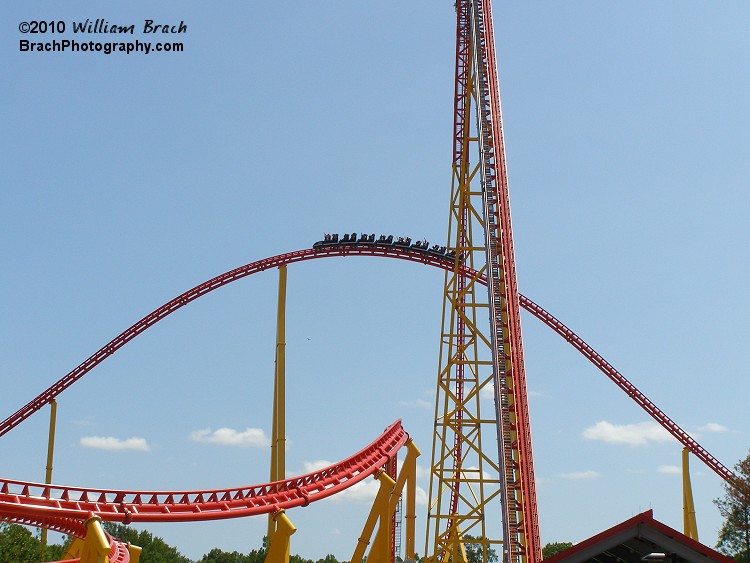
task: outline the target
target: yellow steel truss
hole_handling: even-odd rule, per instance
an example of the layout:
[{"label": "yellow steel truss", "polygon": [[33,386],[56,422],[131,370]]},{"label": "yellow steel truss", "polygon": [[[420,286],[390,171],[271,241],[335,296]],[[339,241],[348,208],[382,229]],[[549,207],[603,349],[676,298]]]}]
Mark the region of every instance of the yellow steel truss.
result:
[{"label": "yellow steel truss", "polygon": [[[476,65],[471,65],[463,105],[463,142],[461,158],[454,160],[452,180],[448,237],[449,249],[455,251],[454,268],[445,275],[442,321],[429,494],[430,501],[425,551],[429,562],[466,561],[466,544],[474,544],[486,563],[491,549],[498,554],[502,551],[501,468],[498,463],[497,434],[497,418],[493,402],[494,378],[487,289],[477,283],[477,277],[467,277],[459,271],[464,264],[484,277],[487,269],[483,202],[480,172],[479,157],[479,134],[472,130],[472,111],[477,105],[475,86]],[[490,412],[490,416],[482,416],[482,402]]]}]

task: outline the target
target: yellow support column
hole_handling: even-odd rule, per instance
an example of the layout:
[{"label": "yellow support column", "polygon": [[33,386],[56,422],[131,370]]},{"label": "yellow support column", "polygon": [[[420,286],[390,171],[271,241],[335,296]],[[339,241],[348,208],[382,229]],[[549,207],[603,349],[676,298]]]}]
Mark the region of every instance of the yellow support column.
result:
[{"label": "yellow support column", "polygon": [[93,516],[85,521],[86,535],[84,539],[76,538],[66,551],[63,557],[67,559],[79,558],[81,563],[109,563],[109,555],[111,547],[102,526],[102,519],[97,516]]},{"label": "yellow support column", "polygon": [[288,563],[290,556],[290,538],[296,531],[295,527],[288,518],[282,509],[273,514],[272,518],[276,525],[272,537],[268,537],[270,545],[265,559],[265,563]]},{"label": "yellow support column", "polygon": [[83,544],[83,539],[75,537],[64,552],[63,555],[63,559],[65,560],[78,558],[80,554]]},{"label": "yellow support column", "polygon": [[462,537],[458,527],[452,527],[451,538],[449,545],[451,546],[452,558],[453,563],[467,563],[468,559]]},{"label": "yellow support column", "polygon": [[415,541],[416,458],[422,453],[410,438],[406,443],[407,454],[396,481],[391,478],[386,471],[382,469],[374,477],[380,481],[380,486],[350,563],[361,563],[365,556],[365,552],[377,523],[378,527],[370,552],[367,556],[367,563],[391,563],[391,541],[393,529],[393,516],[405,485],[407,490],[407,496],[405,513],[406,523],[406,562],[413,562],[415,558]]},{"label": "yellow support column", "polygon": [[[390,495],[389,506],[389,514],[394,515],[400,497],[406,484],[407,493],[405,513],[406,525],[406,561],[414,561],[415,555],[415,527],[416,511],[415,507],[416,487],[416,458],[422,453],[410,438],[406,444],[407,454]],[[380,526],[377,531],[374,545],[378,545],[382,541],[381,534],[386,533],[391,537],[390,524],[392,517],[389,521],[389,529]]]},{"label": "yellow support column", "polygon": [[[283,480],[285,476],[285,316],[287,267],[283,264],[279,269],[279,281],[277,315],[277,332],[275,358],[275,366],[272,423],[271,452],[271,465],[270,478],[272,482]],[[269,514],[267,537],[268,546],[274,537],[275,517]]]},{"label": "yellow support column", "polygon": [[[45,484],[49,485],[52,481],[53,461],[56,421],[56,415],[57,403],[53,398],[50,402],[51,411],[50,412],[50,418],[47,455],[47,462],[45,476]],[[47,536],[47,529],[42,527],[40,540],[41,546],[41,560],[46,560]]]},{"label": "yellow support column", "polygon": [[683,491],[684,534],[694,540],[699,542],[698,537],[697,524],[693,499],[689,468],[689,448],[683,448],[682,455]]},{"label": "yellow support column", "polygon": [[[405,555],[406,561],[412,562],[415,561],[415,531],[416,509],[416,458],[420,455],[420,451],[412,441],[407,442],[408,453],[401,472],[407,473],[407,487],[405,517],[406,522],[405,531],[406,529]],[[413,450],[414,456],[409,457]]]},{"label": "yellow support column", "polygon": [[[365,553],[366,548],[369,543],[376,525],[381,518],[380,525],[383,526],[383,515],[388,515],[389,511],[390,498],[395,482],[382,468],[374,477],[380,481],[380,486],[377,494],[354,552],[351,559],[351,563],[362,563]],[[373,552],[378,552],[378,547],[375,543],[368,558],[368,563],[374,563],[379,560],[375,558],[371,559]],[[390,541],[390,534],[388,534],[386,539]],[[389,563],[389,559],[382,562]]]}]

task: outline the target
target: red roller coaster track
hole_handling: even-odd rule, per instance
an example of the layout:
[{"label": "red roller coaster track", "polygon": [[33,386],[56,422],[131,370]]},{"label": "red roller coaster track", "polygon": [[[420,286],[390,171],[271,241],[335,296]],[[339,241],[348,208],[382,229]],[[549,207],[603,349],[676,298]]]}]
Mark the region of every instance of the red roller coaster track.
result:
[{"label": "red roller coaster track", "polygon": [[[338,492],[372,474],[403,445],[407,438],[399,423],[393,423],[381,437],[359,453],[340,463],[317,472],[277,483],[232,489],[201,491],[118,491],[58,486],[0,479],[0,518],[35,525],[41,525],[75,535],[83,535],[82,523],[92,512],[110,521],[191,521],[255,515],[303,505]],[[160,320],[203,295],[230,283],[255,273],[284,265],[320,258],[347,256],[377,256],[406,260],[444,269],[453,268],[454,259],[420,248],[375,243],[362,245],[354,242],[329,245],[274,256],[245,265],[215,277],[183,293],[146,316],[113,339],[78,366],[0,424],[1,437],[58,396],[106,358]],[[590,346],[553,316],[528,298],[520,294],[520,305],[560,335],[580,352],[683,445],[724,480],[731,483],[736,476],[702,447]],[[464,267],[462,275],[486,283],[479,273]]]},{"label": "red roller coaster track", "polygon": [[39,525],[80,537],[84,534],[83,523],[92,513],[107,521],[128,523],[133,522],[177,522],[214,520],[274,513],[280,510],[304,506],[342,491],[372,475],[385,465],[408,440],[408,435],[398,420],[387,428],[380,437],[358,453],[338,463],[312,473],[267,484],[225,489],[190,491],[129,491],[60,486],[0,479],[0,517],[28,524]]}]

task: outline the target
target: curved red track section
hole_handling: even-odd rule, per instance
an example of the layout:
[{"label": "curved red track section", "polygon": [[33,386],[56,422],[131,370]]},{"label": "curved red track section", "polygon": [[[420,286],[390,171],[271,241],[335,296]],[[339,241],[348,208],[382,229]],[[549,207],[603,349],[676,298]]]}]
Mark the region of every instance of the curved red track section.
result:
[{"label": "curved red track section", "polygon": [[398,420],[387,428],[380,437],[358,453],[338,463],[309,474],[271,483],[237,488],[196,491],[128,491],[59,486],[0,479],[0,518],[37,526],[41,526],[81,537],[85,534],[83,523],[92,513],[106,521],[121,522],[158,522],[201,521],[232,518],[265,514],[309,504],[340,492],[380,470],[408,440],[408,435]]},{"label": "curved red track section", "polygon": [[[50,515],[64,520],[80,518],[83,512],[94,511],[105,519],[125,520],[126,511],[119,512],[112,505],[122,502],[137,509],[130,512],[133,519],[149,516],[157,520],[197,520],[227,516],[217,516],[223,511],[239,516],[263,513],[263,505],[250,500],[267,493],[255,488],[196,492],[152,493],[51,487],[30,483],[0,480],[0,515],[23,517],[25,509],[35,515],[34,505],[51,510]],[[390,245],[339,244],[283,254],[250,263],[215,277],[183,293],[146,316],[116,337],[62,378],[0,424],[0,436],[5,434],[48,403],[120,348],[160,320],[203,295],[239,279],[278,266],[320,258],[344,256],[380,256],[420,263],[443,269],[453,269],[454,260],[415,248]],[[724,480],[731,483],[735,478],[732,472],[704,449],[590,346],[552,315],[523,295],[519,295],[521,306],[546,324],[577,349],[682,444]],[[464,275],[486,282],[478,272],[464,268]],[[301,504],[300,496],[295,498],[290,507]],[[288,487],[283,489],[285,495],[291,494]],[[283,497],[274,497],[275,501],[281,501]]]},{"label": "curved red track section", "polygon": [[215,277],[183,293],[146,316],[117,336],[78,366],[0,424],[0,436],[5,434],[58,396],[101,362],[137,336],[165,317],[198,298],[216,289],[250,275],[275,267],[318,258],[355,255],[381,256],[422,263],[445,269],[453,266],[444,258],[406,247],[381,245],[363,247],[351,246],[327,247],[320,249],[310,249],[287,253],[250,263]]}]

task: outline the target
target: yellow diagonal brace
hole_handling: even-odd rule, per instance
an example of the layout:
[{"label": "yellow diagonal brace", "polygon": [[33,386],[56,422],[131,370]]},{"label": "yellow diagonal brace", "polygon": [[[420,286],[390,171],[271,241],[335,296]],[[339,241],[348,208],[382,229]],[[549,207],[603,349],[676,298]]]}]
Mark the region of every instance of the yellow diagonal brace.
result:
[{"label": "yellow diagonal brace", "polygon": [[84,539],[76,538],[63,555],[63,557],[68,559],[79,558],[81,563],[109,563],[109,555],[111,547],[106,534],[103,529],[101,517],[93,516],[85,521],[86,535]]},{"label": "yellow diagonal brace", "polygon": [[694,540],[698,541],[698,534],[697,525],[689,468],[689,448],[683,448],[682,457],[683,489],[684,534]]},{"label": "yellow diagonal brace", "polygon": [[142,548],[134,545],[128,544],[128,549],[130,556],[130,563],[139,563],[142,550]]},{"label": "yellow diagonal brace", "polygon": [[[374,477],[380,481],[379,489],[374,501],[360,537],[351,559],[351,563],[362,563],[366,548],[369,543],[378,520],[382,518],[386,514],[385,521],[391,520],[388,515],[390,496],[395,482],[385,471],[381,470]],[[378,546],[374,545],[368,558],[368,563],[375,563],[377,559],[370,559]],[[389,559],[383,560],[382,563],[387,563]]]}]

